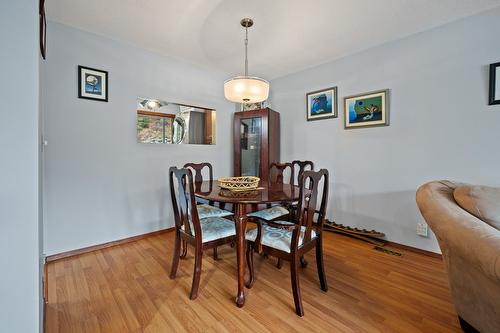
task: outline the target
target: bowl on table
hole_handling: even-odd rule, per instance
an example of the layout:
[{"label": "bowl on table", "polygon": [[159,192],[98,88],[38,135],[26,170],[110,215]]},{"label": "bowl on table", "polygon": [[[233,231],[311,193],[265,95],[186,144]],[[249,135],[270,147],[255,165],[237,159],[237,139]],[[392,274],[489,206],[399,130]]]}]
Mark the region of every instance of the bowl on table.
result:
[{"label": "bowl on table", "polygon": [[218,183],[221,188],[233,191],[245,191],[256,190],[258,187],[260,179],[259,177],[251,176],[244,176],[240,177],[224,177],[218,179]]}]

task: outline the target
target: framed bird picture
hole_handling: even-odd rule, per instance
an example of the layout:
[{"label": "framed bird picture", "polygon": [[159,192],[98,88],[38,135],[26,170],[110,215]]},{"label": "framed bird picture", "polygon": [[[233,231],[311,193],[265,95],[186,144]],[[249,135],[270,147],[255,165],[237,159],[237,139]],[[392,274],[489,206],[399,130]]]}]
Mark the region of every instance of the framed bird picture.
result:
[{"label": "framed bird picture", "polygon": [[337,106],[337,87],[333,87],[325,89],[311,92],[306,94],[306,102],[307,106],[306,117],[307,121],[338,117]]},{"label": "framed bird picture", "polygon": [[345,127],[346,129],[378,126],[385,126],[389,125],[389,89],[385,90],[377,91],[346,97],[344,99],[344,109]]},{"label": "framed bird picture", "polygon": [[108,102],[108,72],[106,71],[96,69],[82,66],[78,66],[78,97],[80,98]]}]

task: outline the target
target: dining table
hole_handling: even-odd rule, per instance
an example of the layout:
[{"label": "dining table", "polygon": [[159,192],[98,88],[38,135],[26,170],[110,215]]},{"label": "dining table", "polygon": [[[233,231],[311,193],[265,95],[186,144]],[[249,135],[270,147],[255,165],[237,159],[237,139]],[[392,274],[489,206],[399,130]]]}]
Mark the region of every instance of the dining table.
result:
[{"label": "dining table", "polygon": [[230,204],[233,206],[234,218],[236,233],[237,269],[237,281],[238,289],[236,299],[236,303],[238,307],[243,307],[245,300],[244,282],[245,274],[245,268],[244,259],[246,244],[245,238],[247,219],[247,213],[257,210],[259,206],[276,203],[290,203],[298,201],[300,192],[299,187],[291,184],[271,183],[260,180],[257,189],[245,191],[237,191],[225,189],[220,187],[217,181],[203,181],[195,185],[195,196],[209,201]]}]

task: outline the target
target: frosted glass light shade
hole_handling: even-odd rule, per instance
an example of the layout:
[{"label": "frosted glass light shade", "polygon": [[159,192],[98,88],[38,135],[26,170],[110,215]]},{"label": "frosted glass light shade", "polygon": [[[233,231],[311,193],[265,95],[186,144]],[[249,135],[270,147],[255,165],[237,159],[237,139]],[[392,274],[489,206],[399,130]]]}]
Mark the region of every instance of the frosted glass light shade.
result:
[{"label": "frosted glass light shade", "polygon": [[268,98],[269,92],[269,83],[265,80],[257,77],[243,76],[238,76],[225,81],[224,86],[224,92],[225,98],[232,102],[239,103],[256,103],[264,101]]}]

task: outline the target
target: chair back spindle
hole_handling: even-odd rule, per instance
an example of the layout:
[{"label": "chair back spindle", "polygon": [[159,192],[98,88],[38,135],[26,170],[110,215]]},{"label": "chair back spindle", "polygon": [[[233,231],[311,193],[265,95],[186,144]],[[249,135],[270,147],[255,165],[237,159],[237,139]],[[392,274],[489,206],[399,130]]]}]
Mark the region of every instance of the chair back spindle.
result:
[{"label": "chair back spindle", "polygon": [[[194,174],[194,185],[196,190],[198,191],[201,189],[202,183],[204,180],[208,180],[210,183],[210,188],[213,180],[213,168],[211,164],[212,163],[205,162],[201,162],[203,163],[188,163],[184,164],[183,168],[190,169]],[[204,179],[203,174],[204,168],[208,168],[208,179]],[[209,205],[213,206],[215,202],[209,201]]]},{"label": "chair back spindle", "polygon": [[204,181],[203,177],[203,173],[202,173],[204,168],[208,168],[208,181],[213,181],[213,168],[211,164],[207,162],[202,162],[204,163],[186,163],[183,168],[188,168],[192,170],[192,173],[194,170],[194,182],[196,183],[200,183]]},{"label": "chair back spindle", "polygon": [[314,170],[314,164],[313,162],[308,160],[303,161],[297,160],[295,160],[291,162],[294,173],[296,169],[298,169],[297,176],[297,182],[295,182],[295,178],[292,178],[293,182],[292,184],[295,185],[299,185],[299,182],[303,172],[307,170]]},{"label": "chair back spindle", "polygon": [[[290,163],[272,163],[269,168],[269,182],[271,183],[284,184],[292,184],[293,182],[294,176],[294,172],[293,165]],[[284,177],[286,176],[285,172],[289,172],[289,173],[287,181],[286,183]],[[286,170],[289,169],[288,171]]]}]

